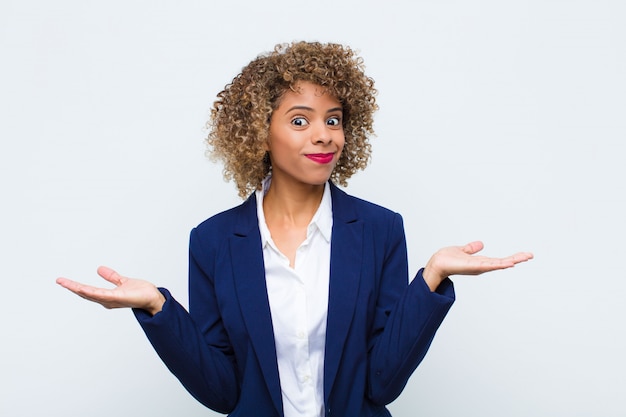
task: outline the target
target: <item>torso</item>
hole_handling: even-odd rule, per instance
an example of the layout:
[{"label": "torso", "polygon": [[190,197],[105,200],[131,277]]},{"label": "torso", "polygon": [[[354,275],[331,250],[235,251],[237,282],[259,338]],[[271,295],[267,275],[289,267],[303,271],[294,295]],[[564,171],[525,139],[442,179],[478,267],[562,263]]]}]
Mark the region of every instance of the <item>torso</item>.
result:
[{"label": "torso", "polygon": [[307,227],[298,227],[283,225],[276,225],[266,219],[267,225],[272,237],[274,243],[283,255],[285,255],[289,260],[289,264],[291,268],[295,268],[295,262],[296,252],[298,248],[306,238],[307,234]]}]

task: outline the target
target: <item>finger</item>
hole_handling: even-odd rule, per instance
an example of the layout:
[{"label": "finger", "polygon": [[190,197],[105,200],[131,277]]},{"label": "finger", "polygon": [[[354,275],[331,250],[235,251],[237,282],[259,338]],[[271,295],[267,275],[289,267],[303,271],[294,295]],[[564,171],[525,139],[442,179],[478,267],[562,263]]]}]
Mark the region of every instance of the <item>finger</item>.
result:
[{"label": "finger", "polygon": [[487,272],[489,270],[494,270],[505,269],[513,267],[518,263],[525,262],[533,258],[533,254],[528,252],[520,252],[513,255],[503,258],[486,258],[478,257],[473,259],[480,259],[482,263],[482,267],[485,268],[484,272]]},{"label": "finger", "polygon": [[82,296],[82,295],[95,292],[96,288],[74,281],[64,278],[58,278],[56,282],[63,287],[77,294]]},{"label": "finger", "polygon": [[117,286],[122,285],[124,281],[124,277],[122,276],[114,270],[108,267],[104,266],[98,267],[97,272],[100,276],[109,282]]},{"label": "finger", "polygon": [[467,244],[463,247],[462,246],[462,251],[466,253],[471,255],[476,253],[482,250],[484,247],[483,243],[480,241],[475,241]]},{"label": "finger", "polygon": [[79,288],[83,286],[83,284],[67,279],[68,278],[58,277],[56,281],[57,284],[73,292],[76,292]]},{"label": "finger", "polygon": [[514,262],[507,258],[482,258],[481,262],[481,266],[484,271],[492,270],[505,269],[514,266]]},{"label": "finger", "polygon": [[79,296],[90,301],[101,303],[110,302],[113,298],[113,294],[111,290],[94,287],[77,282],[64,278],[58,278],[56,281],[58,284]]},{"label": "finger", "polygon": [[113,290],[95,287],[87,285],[82,285],[74,292],[79,296],[89,301],[97,303],[108,309],[112,308],[121,307],[124,305],[120,303],[119,297],[116,294],[116,290]]},{"label": "finger", "polygon": [[533,259],[534,255],[532,253],[528,252],[520,252],[513,255],[508,258],[509,259],[515,264],[528,261],[528,260]]}]

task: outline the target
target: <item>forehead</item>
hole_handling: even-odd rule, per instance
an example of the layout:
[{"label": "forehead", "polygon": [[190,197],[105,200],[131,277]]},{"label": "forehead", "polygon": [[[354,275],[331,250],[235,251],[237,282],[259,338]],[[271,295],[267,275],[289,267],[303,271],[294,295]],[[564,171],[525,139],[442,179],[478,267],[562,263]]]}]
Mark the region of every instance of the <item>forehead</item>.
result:
[{"label": "forehead", "polygon": [[298,103],[322,106],[327,105],[334,107],[341,107],[340,101],[335,96],[330,93],[326,87],[307,81],[298,81],[282,94],[279,100],[277,108]]}]

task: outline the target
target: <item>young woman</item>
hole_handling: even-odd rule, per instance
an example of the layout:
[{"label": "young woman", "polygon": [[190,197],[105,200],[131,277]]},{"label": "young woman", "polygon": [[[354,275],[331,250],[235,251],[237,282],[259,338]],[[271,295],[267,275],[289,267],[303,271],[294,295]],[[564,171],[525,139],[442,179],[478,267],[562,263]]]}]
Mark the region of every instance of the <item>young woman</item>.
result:
[{"label": "young woman", "polygon": [[214,156],[224,161],[226,177],[235,181],[242,197],[251,194],[243,204],[208,219],[190,232],[189,313],[167,291],[148,282],[125,277],[103,266],[97,272],[116,287],[112,289],[95,288],[60,277],[57,282],[74,293],[109,308],[131,307],[161,359],[194,397],[211,409],[234,416],[254,417],[275,416],[390,416],[385,406],[397,397],[426,352],[438,328],[455,299],[451,274],[474,275],[509,267],[532,258],[532,254],[523,252],[501,259],[474,255],[484,247],[478,242],[445,248],[435,253],[409,284],[405,238],[401,215],[351,196],[338,188],[369,161],[373,114],[376,110],[374,82],[364,74],[362,61],[351,49],[340,45],[302,42],[277,46],[273,52],[254,59],[218,96],[213,108],[208,142]]}]

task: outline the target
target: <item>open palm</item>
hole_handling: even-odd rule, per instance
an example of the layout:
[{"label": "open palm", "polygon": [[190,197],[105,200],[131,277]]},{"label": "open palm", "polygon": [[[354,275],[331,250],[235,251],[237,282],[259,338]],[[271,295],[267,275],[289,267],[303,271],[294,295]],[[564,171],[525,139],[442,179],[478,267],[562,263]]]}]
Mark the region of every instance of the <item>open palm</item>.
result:
[{"label": "open palm", "polygon": [[502,258],[497,258],[474,255],[484,248],[483,242],[475,241],[462,246],[452,246],[443,248],[437,251],[430,259],[427,264],[423,273],[424,278],[431,289],[436,288],[443,279],[452,275],[478,275],[487,272],[503,269],[510,268],[521,262],[527,261],[533,258],[533,254],[529,252],[521,252]]},{"label": "open palm", "polygon": [[165,299],[158,289],[151,283],[147,281],[125,277],[108,267],[100,266],[97,271],[100,276],[109,282],[115,285],[115,288],[109,289],[96,287],[84,284],[64,278],[58,278],[56,281],[59,285],[88,300],[100,304],[108,309],[129,307],[130,308],[140,308],[148,311],[152,314],[156,314],[161,309]]}]

